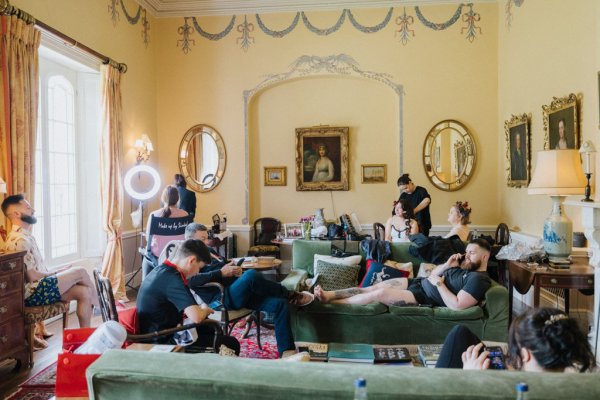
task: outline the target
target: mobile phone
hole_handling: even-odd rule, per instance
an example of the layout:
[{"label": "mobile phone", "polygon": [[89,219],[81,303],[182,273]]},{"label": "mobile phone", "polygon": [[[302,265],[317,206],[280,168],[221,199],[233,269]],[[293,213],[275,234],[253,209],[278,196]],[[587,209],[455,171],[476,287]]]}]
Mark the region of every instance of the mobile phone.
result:
[{"label": "mobile phone", "polygon": [[485,347],[484,350],[489,352],[488,358],[490,361],[490,365],[489,369],[506,369],[505,358],[501,347],[497,346],[493,346],[489,347]]},{"label": "mobile phone", "polygon": [[465,260],[465,254],[461,254],[459,258],[458,257],[458,262],[461,263]]},{"label": "mobile phone", "polygon": [[243,263],[245,259],[243,257],[241,258],[237,261],[236,266],[241,266]]}]

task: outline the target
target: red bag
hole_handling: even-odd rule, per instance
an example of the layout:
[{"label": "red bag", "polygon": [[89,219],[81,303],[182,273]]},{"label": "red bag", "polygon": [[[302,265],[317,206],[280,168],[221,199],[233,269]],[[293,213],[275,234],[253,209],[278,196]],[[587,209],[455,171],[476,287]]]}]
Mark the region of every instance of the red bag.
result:
[{"label": "red bag", "polygon": [[81,328],[79,329],[69,329],[64,331],[63,336],[63,352],[58,355],[55,392],[56,397],[88,397],[88,389],[85,374],[87,367],[100,357],[100,354],[76,354],[72,352],[85,342],[96,328]]}]

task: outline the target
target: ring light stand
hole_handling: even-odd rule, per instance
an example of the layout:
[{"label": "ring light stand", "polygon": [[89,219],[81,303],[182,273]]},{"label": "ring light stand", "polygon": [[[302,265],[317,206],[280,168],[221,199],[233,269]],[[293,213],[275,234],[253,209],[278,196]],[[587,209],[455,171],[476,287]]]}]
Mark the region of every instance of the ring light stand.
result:
[{"label": "ring light stand", "polygon": [[[140,201],[141,217],[141,222],[140,231],[143,232],[144,226],[143,220],[144,212],[144,201],[154,197],[160,189],[161,185],[161,181],[160,176],[155,168],[147,165],[136,165],[127,171],[124,178],[124,187],[127,194],[133,198]],[[153,186],[148,191],[142,192],[137,191],[133,188],[132,181],[133,177],[137,174],[139,179],[140,173],[147,173],[153,178]],[[141,270],[142,269],[141,265],[128,280],[125,285],[132,289],[136,289],[130,285],[130,284]]]}]

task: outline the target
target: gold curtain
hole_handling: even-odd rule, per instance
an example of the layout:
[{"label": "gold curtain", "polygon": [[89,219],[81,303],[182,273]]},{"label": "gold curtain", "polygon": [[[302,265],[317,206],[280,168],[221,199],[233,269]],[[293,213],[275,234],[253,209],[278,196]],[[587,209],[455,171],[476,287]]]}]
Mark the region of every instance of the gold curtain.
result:
[{"label": "gold curtain", "polygon": [[1,52],[1,67],[0,84],[3,90],[0,102],[0,176],[7,182],[7,190],[8,194],[24,193],[33,205],[35,184],[35,152],[37,128],[39,88],[39,66],[38,49],[40,45],[41,33],[33,24],[29,24],[15,15],[10,16],[1,16],[2,33]]},{"label": "gold curtain", "polygon": [[103,228],[107,232],[108,242],[103,258],[102,275],[109,278],[113,288],[116,300],[128,301],[125,291],[125,276],[123,256],[123,249],[121,235],[121,224],[123,216],[123,190],[120,165],[122,148],[122,135],[121,128],[122,124],[121,73],[118,68],[109,64],[101,66],[102,96],[102,106],[103,110],[100,155],[102,216]]}]

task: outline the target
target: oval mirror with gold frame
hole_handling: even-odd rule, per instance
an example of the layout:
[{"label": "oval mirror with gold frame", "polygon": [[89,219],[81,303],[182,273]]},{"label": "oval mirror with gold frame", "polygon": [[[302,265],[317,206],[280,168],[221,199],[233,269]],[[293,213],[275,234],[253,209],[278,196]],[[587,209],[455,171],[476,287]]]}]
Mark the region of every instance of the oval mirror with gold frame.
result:
[{"label": "oval mirror with gold frame", "polygon": [[476,146],[472,135],[462,123],[454,120],[444,120],[434,125],[426,137],[423,149],[423,162],[426,174],[434,186],[445,191],[456,191],[465,186],[474,172],[476,160]]},{"label": "oval mirror with gold frame", "polygon": [[204,124],[200,124],[192,127],[185,134],[180,145],[179,152],[179,164],[180,170],[186,181],[188,188],[197,192],[207,192],[212,190],[218,186],[222,179],[225,171],[226,163],[226,152],[224,143],[220,134],[211,126]]}]

